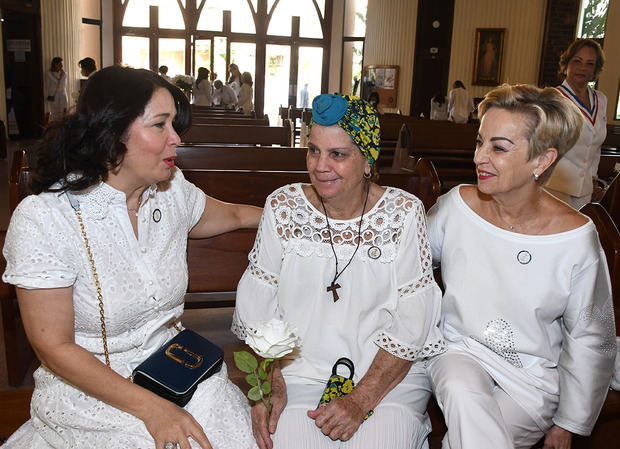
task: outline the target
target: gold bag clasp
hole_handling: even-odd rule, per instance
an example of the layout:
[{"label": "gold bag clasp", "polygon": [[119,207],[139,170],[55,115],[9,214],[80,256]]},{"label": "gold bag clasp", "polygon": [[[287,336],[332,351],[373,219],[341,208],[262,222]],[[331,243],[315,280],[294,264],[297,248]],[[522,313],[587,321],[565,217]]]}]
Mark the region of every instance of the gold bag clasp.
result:
[{"label": "gold bag clasp", "polygon": [[[185,348],[179,344],[175,343],[168,346],[165,352],[166,356],[167,356],[176,362],[185,366],[190,369],[196,369],[201,365],[203,361],[203,357],[187,348]],[[195,363],[190,363],[187,361],[185,361],[180,357],[176,355],[172,352],[174,350],[182,350],[182,351],[195,359]]]}]

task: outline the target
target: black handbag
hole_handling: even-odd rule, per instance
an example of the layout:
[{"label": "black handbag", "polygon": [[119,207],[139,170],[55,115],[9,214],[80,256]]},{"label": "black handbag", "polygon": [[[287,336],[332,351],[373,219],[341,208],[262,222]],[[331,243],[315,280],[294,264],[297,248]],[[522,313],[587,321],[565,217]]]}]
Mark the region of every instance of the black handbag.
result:
[{"label": "black handbag", "polygon": [[[133,382],[182,407],[188,403],[196,390],[198,384],[220,370],[223,363],[223,350],[205,338],[188,329],[182,331],[175,325],[180,332],[135,368],[130,378]],[[79,204],[71,192],[65,192],[78,220],[89,259],[98,297],[101,327],[101,332],[106,366],[111,369],[108,349],[104,315],[104,308],[100,285],[92,254],[81,216]]]},{"label": "black handbag", "polygon": [[198,384],[220,370],[223,363],[223,350],[205,338],[189,329],[185,329],[159,349],[132,371],[133,382],[182,407],[188,403],[197,388]]}]

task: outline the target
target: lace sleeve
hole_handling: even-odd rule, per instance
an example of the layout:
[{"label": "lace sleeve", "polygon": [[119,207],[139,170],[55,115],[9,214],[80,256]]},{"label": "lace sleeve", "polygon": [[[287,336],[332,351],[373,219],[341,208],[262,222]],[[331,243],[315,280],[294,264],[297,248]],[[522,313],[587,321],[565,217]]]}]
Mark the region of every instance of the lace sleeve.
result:
[{"label": "lace sleeve", "polygon": [[399,285],[397,307],[391,313],[392,319],[387,328],[379,332],[375,340],[378,346],[397,357],[412,361],[442,353],[445,349],[445,343],[438,327],[440,316],[441,292],[433,279],[431,254],[426,231],[426,224],[423,206],[419,200],[414,198],[396,260],[396,272]]},{"label": "lace sleeve", "polygon": [[282,244],[275,227],[274,212],[270,204],[270,197],[267,201],[259,226],[253,248],[248,257],[249,263],[239,283],[237,290],[236,303],[231,330],[243,341],[249,330],[244,323],[255,321],[268,320],[277,316],[277,291],[283,252]]}]

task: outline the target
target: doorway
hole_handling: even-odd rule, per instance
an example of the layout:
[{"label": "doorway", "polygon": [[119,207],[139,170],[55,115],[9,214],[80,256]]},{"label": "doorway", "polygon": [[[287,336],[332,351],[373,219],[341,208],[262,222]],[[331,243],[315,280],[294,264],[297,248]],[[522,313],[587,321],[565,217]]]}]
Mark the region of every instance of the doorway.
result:
[{"label": "doorway", "polygon": [[13,11],[3,8],[2,12],[3,26],[3,40],[5,86],[7,90],[6,103],[8,120],[7,129],[11,138],[35,138],[40,136],[43,130],[44,118],[43,102],[41,53],[40,18],[37,14]]}]

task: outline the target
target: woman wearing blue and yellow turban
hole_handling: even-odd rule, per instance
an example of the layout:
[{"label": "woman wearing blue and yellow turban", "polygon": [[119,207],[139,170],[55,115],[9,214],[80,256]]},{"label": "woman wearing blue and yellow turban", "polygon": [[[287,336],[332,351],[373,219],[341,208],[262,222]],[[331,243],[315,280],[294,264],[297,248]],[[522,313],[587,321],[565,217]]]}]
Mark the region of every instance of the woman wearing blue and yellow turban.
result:
[{"label": "woman wearing blue and yellow turban", "polygon": [[[233,330],[242,339],[257,328],[257,322],[275,318],[286,321],[296,328],[302,347],[280,363],[274,371],[272,409],[268,424],[264,405],[258,403],[252,410],[254,433],[260,448],[371,448],[417,449],[423,446],[430,428],[425,411],[431,388],[421,368],[413,362],[443,351],[443,340],[438,328],[441,292],[433,280],[429,248],[425,228],[424,206],[416,197],[399,189],[379,186],[371,180],[379,153],[380,132],[377,111],[366,102],[354,97],[325,94],[315,97],[306,164],[312,184],[294,184],[280,188],[268,197],[254,247],[249,257],[250,263],[238,286]],[[317,408],[334,363],[341,357],[348,357],[355,365],[353,392]],[[362,425],[363,417],[372,409],[373,413]]]}]

